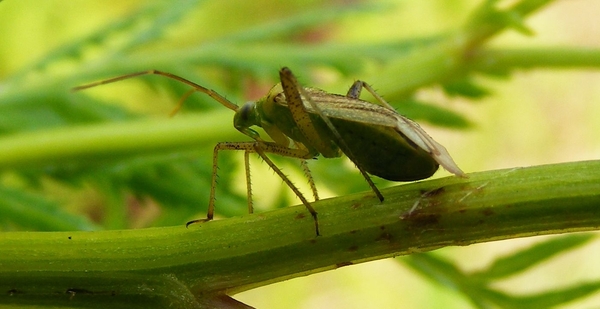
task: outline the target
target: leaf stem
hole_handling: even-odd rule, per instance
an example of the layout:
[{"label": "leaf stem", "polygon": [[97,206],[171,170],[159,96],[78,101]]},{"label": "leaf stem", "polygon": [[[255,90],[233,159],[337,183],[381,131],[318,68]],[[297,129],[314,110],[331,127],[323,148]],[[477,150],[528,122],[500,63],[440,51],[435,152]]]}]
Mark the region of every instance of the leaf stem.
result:
[{"label": "leaf stem", "polygon": [[[355,194],[313,203],[319,214],[322,236],[315,237],[312,219],[303,206],[299,206],[192,226],[188,229],[183,225],[173,227],[93,232],[12,232],[0,234],[0,291],[0,304],[25,304],[33,298],[56,303],[68,302],[74,291],[76,299],[101,299],[105,301],[115,295],[132,295],[143,298],[171,294],[174,285],[201,301],[300,276],[388,257],[432,250],[446,246],[471,244],[511,238],[580,231],[597,230],[600,223],[600,160],[475,173],[467,179],[450,177],[402,185],[382,190],[386,199],[382,204],[369,193]],[[192,308],[198,304],[188,299],[187,307]]]}]

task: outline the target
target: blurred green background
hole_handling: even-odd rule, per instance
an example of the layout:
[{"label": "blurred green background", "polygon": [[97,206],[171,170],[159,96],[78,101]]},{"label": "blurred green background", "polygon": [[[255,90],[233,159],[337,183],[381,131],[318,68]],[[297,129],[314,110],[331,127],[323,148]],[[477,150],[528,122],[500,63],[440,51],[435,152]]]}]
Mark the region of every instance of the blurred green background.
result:
[{"label": "blurred green background", "polygon": [[[40,159],[14,165],[0,153],[0,214],[0,225],[5,231],[16,230],[120,229],[182,224],[188,220],[204,216],[209,192],[212,152],[215,142],[248,140],[231,126],[233,113],[201,94],[194,94],[175,118],[167,117],[186,87],[157,76],[143,77],[71,94],[70,87],[122,74],[155,68],[177,74],[216,90],[238,104],[261,97],[277,80],[277,68],[289,65],[303,84],[343,94],[356,78],[371,82],[372,75],[393,84],[394,76],[377,75],[387,62],[462,26],[481,1],[251,1],[60,1],[6,0],[0,3],[0,135],[27,143],[27,138],[46,132],[45,138],[51,140],[56,129],[63,133],[93,125],[111,131],[120,128],[114,124],[152,119],[153,123],[177,123],[187,117],[223,120],[206,132],[205,143],[168,149],[148,147],[128,153],[102,153],[97,156],[75,154],[64,160],[49,155],[53,150],[40,146]],[[475,75],[472,82],[492,93],[479,99],[448,95],[439,84],[417,89],[410,97],[417,104],[405,109],[385,88],[372,85],[402,113],[418,121],[439,142],[444,145],[465,172],[595,159],[600,156],[600,73],[593,70],[536,69],[516,72],[503,78]],[[434,283],[405,265],[402,257],[349,267],[252,290],[235,296],[238,300],[259,308],[470,308],[469,300],[451,287]],[[599,2],[591,0],[563,1],[554,1],[525,20],[534,35],[527,37],[513,30],[504,31],[490,43],[493,47],[514,49],[545,46],[600,47]],[[593,241],[541,264],[521,275],[496,282],[498,290],[527,294],[600,278],[600,242]],[[495,259],[551,237],[540,237],[437,250],[434,255],[447,259],[467,272],[485,267]],[[246,211],[241,152],[221,156],[217,199],[217,216],[243,215]],[[347,160],[320,160],[310,163],[320,192],[324,198],[369,189]],[[257,211],[299,203],[282,183],[256,158],[251,165]],[[294,160],[276,159],[299,185],[305,184]],[[599,295],[566,304],[559,308],[588,308],[600,305]],[[414,108],[426,101],[424,113]],[[450,176],[447,171],[439,171],[435,177]],[[377,179],[380,186],[393,185]],[[500,1],[500,8],[512,2]]]}]

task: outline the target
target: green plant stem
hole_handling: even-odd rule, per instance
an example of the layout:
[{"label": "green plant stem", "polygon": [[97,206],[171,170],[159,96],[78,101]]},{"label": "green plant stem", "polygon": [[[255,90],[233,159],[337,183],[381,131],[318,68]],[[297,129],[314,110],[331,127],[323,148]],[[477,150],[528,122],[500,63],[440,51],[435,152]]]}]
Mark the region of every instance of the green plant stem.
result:
[{"label": "green plant stem", "polygon": [[[75,304],[71,301],[110,303],[123,301],[134,307],[142,303],[139,299],[154,299],[157,306],[164,302],[175,302],[186,308],[204,308],[217,301],[230,301],[225,295],[288,279],[359,263],[388,257],[432,250],[443,247],[538,235],[595,230],[600,226],[600,160],[475,173],[467,179],[450,177],[402,185],[383,190],[386,199],[382,204],[369,192],[320,201],[313,204],[319,215],[322,236],[316,237],[311,216],[302,205],[269,212],[194,225],[186,229],[184,225],[164,228],[92,232],[13,232],[0,234],[0,299],[1,304],[28,304],[34,302],[57,305]],[[85,303],[92,309],[96,305]]]},{"label": "green plant stem", "polygon": [[[152,152],[176,151],[181,149],[198,147],[198,145],[214,145],[215,141],[226,140],[230,141],[245,137],[231,127],[230,123],[232,115],[230,111],[224,110],[209,115],[203,114],[180,115],[171,119],[160,118],[156,119],[144,119],[122,123],[108,123],[28,132],[10,135],[0,138],[0,169],[40,166],[46,166],[59,163],[73,163],[79,161],[89,162],[95,160],[113,160],[118,157],[136,155]],[[217,129],[226,126],[225,130]]]},{"label": "green plant stem", "polygon": [[507,28],[513,28],[525,33],[530,34],[529,30],[525,28],[524,21],[528,15],[555,1],[556,0],[522,0],[518,1],[508,8],[504,9],[498,9],[496,1],[484,1],[467,22],[463,30],[467,39],[467,46],[475,47],[484,43],[489,39]]},{"label": "green plant stem", "polygon": [[473,57],[472,66],[477,70],[493,72],[504,71],[521,68],[529,69],[532,68],[594,68],[596,69],[600,67],[600,49],[588,48],[560,47],[543,47],[545,48],[501,49],[483,49],[477,52]]},{"label": "green plant stem", "polygon": [[415,49],[409,54],[390,62],[375,74],[364,78],[370,83],[377,86],[379,92],[385,94],[389,98],[409,98],[415,90],[423,86],[445,82],[465,75],[473,54],[484,48],[486,43],[498,33],[510,27],[524,31],[522,23],[527,16],[551,2],[553,0],[523,0],[517,2],[509,8],[501,10],[497,9],[494,1],[484,1],[469,19],[462,28],[450,34],[438,43]]}]

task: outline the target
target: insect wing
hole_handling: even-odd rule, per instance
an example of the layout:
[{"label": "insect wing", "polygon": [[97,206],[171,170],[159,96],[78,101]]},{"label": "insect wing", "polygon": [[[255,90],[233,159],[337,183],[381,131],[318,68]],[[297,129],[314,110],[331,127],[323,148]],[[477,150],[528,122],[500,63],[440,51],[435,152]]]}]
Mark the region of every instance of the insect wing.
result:
[{"label": "insect wing", "polygon": [[[458,176],[465,177],[464,173],[453,160],[445,147],[434,140],[415,122],[386,107],[357,99],[348,98],[344,96],[328,94],[325,96],[323,91],[306,87],[307,91],[318,104],[323,113],[330,118],[347,120],[369,125],[393,128],[405,138],[409,140],[414,144],[431,155],[433,159],[448,171]],[[315,112],[309,105],[305,104],[306,108],[310,114]]]},{"label": "insect wing", "polygon": [[415,122],[407,118],[397,114],[398,120],[396,129],[414,143],[424,150],[430,153],[435,160],[437,162],[448,171],[460,177],[466,177],[463,171],[458,167],[444,146],[438,143],[434,140]]}]

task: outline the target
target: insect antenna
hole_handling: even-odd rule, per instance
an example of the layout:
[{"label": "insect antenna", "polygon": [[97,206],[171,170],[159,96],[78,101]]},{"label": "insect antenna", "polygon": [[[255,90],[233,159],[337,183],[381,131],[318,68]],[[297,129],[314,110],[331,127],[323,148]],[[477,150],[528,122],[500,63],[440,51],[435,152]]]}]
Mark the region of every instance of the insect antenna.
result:
[{"label": "insect antenna", "polygon": [[128,74],[79,86],[72,88],[72,91],[78,91],[102,85],[120,81],[144,75],[158,75],[166,77],[188,85],[193,88],[184,94],[171,114],[172,116],[179,111],[182,106],[184,101],[192,94],[195,92],[201,92],[206,94],[226,107],[234,111],[238,111],[239,107],[215,91],[202,86],[184,78],[170,73],[156,70],[148,70],[150,71],[145,71]]}]

